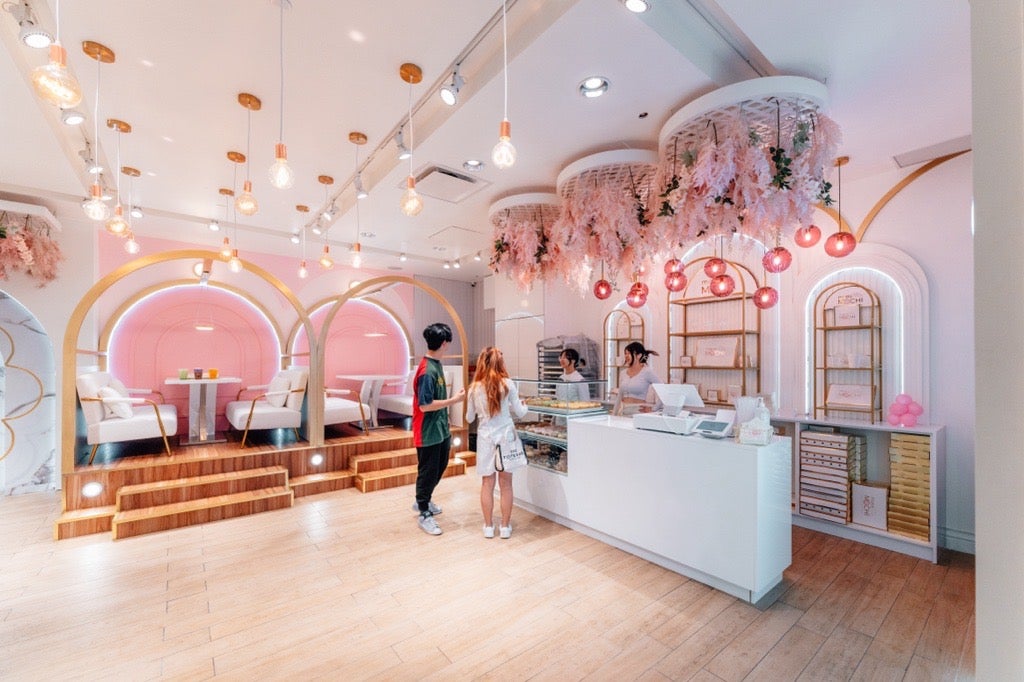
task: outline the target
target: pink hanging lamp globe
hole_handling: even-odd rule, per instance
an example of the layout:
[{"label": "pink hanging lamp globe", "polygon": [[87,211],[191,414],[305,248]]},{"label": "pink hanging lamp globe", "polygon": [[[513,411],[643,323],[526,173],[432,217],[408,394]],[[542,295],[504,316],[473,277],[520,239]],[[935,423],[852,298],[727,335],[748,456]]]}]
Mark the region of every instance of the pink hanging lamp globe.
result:
[{"label": "pink hanging lamp globe", "polygon": [[644,306],[647,301],[647,295],[642,291],[631,287],[631,291],[627,294],[626,301],[628,305],[634,308],[639,308]]},{"label": "pink hanging lamp globe", "polygon": [[762,262],[764,269],[772,273],[780,273],[789,268],[792,262],[792,254],[784,247],[778,246],[765,253]]},{"label": "pink hanging lamp globe", "polygon": [[855,249],[857,242],[853,234],[849,232],[841,231],[832,235],[826,240],[824,250],[830,256],[839,258],[847,256]]},{"label": "pink hanging lamp globe", "polygon": [[753,300],[756,307],[763,310],[770,308],[777,304],[779,297],[778,291],[769,286],[764,286],[757,289],[754,293]]},{"label": "pink hanging lamp globe", "polygon": [[808,248],[812,247],[818,243],[821,237],[821,232],[820,228],[812,224],[807,226],[799,228],[794,234],[794,240],[797,245],[803,248]]},{"label": "pink hanging lamp globe", "polygon": [[608,299],[611,295],[612,291],[612,286],[610,282],[604,279],[600,279],[595,284],[593,290],[595,297],[600,300]]},{"label": "pink hanging lamp globe", "polygon": [[642,293],[645,298],[649,295],[649,286],[645,283],[641,281],[636,281],[631,287],[631,291],[635,290]]},{"label": "pink hanging lamp globe", "polygon": [[707,260],[704,265],[704,271],[707,276],[713,278],[717,276],[725,274],[727,267],[726,262],[720,258],[714,257]]},{"label": "pink hanging lamp globe", "polygon": [[676,258],[671,258],[665,263],[664,268],[664,272],[666,275],[674,273],[679,272],[683,269],[683,262]]},{"label": "pink hanging lamp globe", "polygon": [[683,290],[687,284],[687,277],[680,270],[666,275],[665,281],[665,285],[668,290],[672,292],[678,292]]},{"label": "pink hanging lamp globe", "polygon": [[722,274],[713,277],[710,284],[711,292],[714,296],[721,297],[726,297],[732,294],[735,289],[735,281],[729,274]]}]

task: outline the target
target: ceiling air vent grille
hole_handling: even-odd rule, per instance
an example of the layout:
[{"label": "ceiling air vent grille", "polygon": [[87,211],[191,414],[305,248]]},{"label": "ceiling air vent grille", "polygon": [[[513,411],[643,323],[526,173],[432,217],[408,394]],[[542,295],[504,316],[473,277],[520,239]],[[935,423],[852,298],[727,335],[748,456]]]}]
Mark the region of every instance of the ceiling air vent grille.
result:
[{"label": "ceiling air vent grille", "polygon": [[416,176],[416,189],[420,194],[452,203],[458,203],[487,186],[489,183],[442,166],[434,165],[428,167]]}]

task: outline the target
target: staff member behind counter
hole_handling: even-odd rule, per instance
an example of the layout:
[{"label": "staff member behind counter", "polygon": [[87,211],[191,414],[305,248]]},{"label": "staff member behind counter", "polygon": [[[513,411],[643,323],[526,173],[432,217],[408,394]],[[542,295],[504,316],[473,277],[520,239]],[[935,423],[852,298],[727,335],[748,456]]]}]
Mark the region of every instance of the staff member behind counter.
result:
[{"label": "staff member behind counter", "polygon": [[624,356],[625,376],[621,378],[614,413],[619,414],[627,414],[639,411],[647,411],[658,406],[658,401],[651,386],[656,383],[663,383],[653,370],[647,366],[648,357],[652,355],[658,356],[657,352],[645,348],[641,342],[635,341],[628,344],[624,350]]}]

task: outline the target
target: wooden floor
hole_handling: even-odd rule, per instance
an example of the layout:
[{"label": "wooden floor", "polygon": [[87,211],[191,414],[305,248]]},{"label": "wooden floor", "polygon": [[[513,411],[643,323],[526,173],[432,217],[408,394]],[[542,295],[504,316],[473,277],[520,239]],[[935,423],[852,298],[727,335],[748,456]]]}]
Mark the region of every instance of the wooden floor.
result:
[{"label": "wooden floor", "polygon": [[58,494],[34,494],[0,499],[0,679],[204,680],[215,676],[231,679],[523,680],[628,679],[761,680],[969,680],[974,672],[974,570],[972,556],[951,554],[939,565],[794,527],[794,559],[782,598],[763,613],[726,595],[516,508],[511,540],[482,538],[477,476],[471,475],[442,480],[434,500],[443,506],[441,537],[426,536],[415,524],[412,486],[366,494],[351,489],[297,500],[293,508],[118,541],[103,534],[53,542],[52,527],[59,510]]}]

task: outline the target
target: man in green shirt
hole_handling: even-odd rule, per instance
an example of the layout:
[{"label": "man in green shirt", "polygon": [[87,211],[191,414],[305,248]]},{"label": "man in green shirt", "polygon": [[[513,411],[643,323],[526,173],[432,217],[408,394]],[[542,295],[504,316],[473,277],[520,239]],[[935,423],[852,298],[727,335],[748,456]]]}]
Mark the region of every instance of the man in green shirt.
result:
[{"label": "man in green shirt", "polygon": [[433,323],[423,331],[428,350],[414,374],[413,426],[414,442],[417,449],[418,469],[416,484],[416,509],[419,513],[418,525],[430,535],[440,535],[442,531],[433,516],[441,513],[442,509],[431,501],[432,493],[443,476],[447,465],[451,441],[448,412],[448,407],[464,400],[465,390],[461,389],[452,397],[448,397],[443,368],[440,361],[446,348],[450,345],[452,338],[451,328],[445,323]]}]

